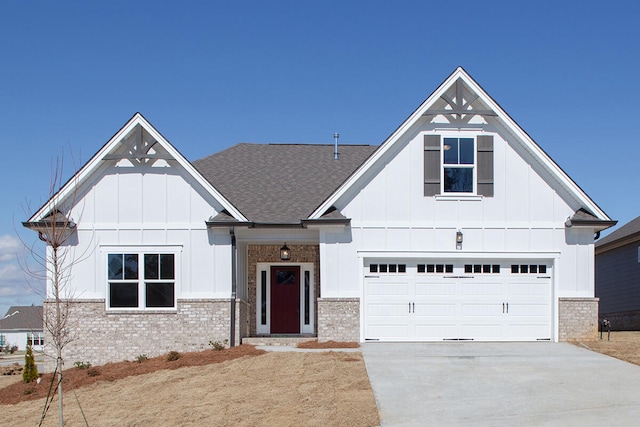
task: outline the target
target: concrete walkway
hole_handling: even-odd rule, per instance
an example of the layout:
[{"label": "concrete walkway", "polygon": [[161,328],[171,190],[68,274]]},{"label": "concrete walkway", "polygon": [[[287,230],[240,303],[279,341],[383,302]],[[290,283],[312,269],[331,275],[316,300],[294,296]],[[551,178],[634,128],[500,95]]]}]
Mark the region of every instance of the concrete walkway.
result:
[{"label": "concrete walkway", "polygon": [[566,343],[467,343],[364,343],[361,348],[380,414],[382,426],[567,426],[640,426],[640,367]]}]

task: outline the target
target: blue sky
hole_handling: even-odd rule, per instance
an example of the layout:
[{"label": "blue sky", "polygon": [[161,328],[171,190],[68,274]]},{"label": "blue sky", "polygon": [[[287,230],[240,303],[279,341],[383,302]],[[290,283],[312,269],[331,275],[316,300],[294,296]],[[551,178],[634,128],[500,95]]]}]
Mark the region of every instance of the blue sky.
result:
[{"label": "blue sky", "polygon": [[2,205],[0,209],[0,315],[12,304],[40,303],[42,297],[32,294],[16,259],[22,253],[18,235],[32,243],[36,236],[19,225],[47,198],[52,161],[65,150],[65,179],[95,153],[137,110],[191,161],[241,142],[333,143],[332,134],[339,131],[341,143],[379,144],[459,65],[463,66],[483,87],[608,214],[622,224],[640,215],[638,184],[640,89],[637,76],[640,63],[640,3],[633,1],[542,1],[532,2],[496,1],[342,1],[300,1],[84,2],[4,2],[0,16],[0,145],[2,149]]}]

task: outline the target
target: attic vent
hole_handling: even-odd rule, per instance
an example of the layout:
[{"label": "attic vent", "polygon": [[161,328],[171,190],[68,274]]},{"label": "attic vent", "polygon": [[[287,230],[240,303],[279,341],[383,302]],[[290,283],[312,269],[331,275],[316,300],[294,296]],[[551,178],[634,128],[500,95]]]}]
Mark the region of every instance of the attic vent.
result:
[{"label": "attic vent", "polygon": [[334,160],[338,160],[339,158],[338,145],[339,133],[335,132],[333,135],[335,141],[334,156]]}]

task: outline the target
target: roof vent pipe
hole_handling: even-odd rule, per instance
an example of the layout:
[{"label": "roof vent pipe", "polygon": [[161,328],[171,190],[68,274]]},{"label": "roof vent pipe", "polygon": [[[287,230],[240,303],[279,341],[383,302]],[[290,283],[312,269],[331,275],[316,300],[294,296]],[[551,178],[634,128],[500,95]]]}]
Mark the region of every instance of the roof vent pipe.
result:
[{"label": "roof vent pipe", "polygon": [[333,135],[335,141],[334,156],[334,160],[338,160],[339,158],[338,145],[339,133],[335,132]]}]

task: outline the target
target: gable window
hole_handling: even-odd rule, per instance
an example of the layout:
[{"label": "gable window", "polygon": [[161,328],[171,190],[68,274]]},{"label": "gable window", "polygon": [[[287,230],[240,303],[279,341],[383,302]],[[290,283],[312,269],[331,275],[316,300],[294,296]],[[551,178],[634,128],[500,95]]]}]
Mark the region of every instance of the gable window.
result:
[{"label": "gable window", "polygon": [[176,281],[176,272],[175,254],[171,253],[109,253],[107,257],[108,301],[108,308],[135,309],[164,309],[176,307],[175,291]]},{"label": "gable window", "polygon": [[494,178],[493,143],[493,136],[481,134],[474,137],[464,137],[433,135],[424,135],[424,195],[429,196],[462,194],[467,195],[477,195],[487,197],[493,197]]},{"label": "gable window", "polygon": [[475,142],[473,138],[443,138],[443,163],[444,165],[442,177],[444,193],[474,193],[474,187],[475,149]]}]

